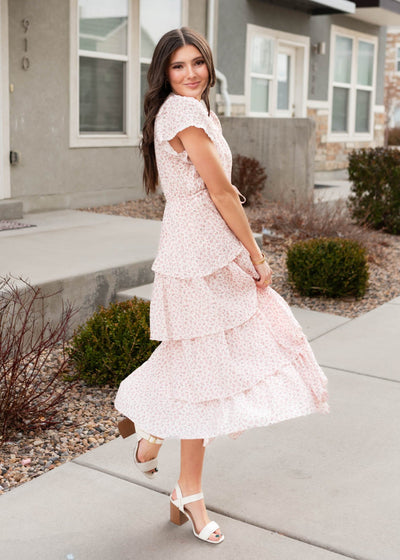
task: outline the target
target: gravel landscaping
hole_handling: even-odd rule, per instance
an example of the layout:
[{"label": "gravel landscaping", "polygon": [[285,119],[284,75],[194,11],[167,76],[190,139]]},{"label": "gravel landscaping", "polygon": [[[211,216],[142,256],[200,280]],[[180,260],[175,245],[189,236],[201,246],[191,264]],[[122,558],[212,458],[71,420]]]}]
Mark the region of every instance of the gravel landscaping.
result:
[{"label": "gravel landscaping", "polygon": [[[0,493],[6,492],[76,457],[89,450],[118,437],[117,422],[121,417],[113,406],[116,389],[108,386],[103,388],[89,387],[79,381],[74,385],[61,379],[56,382],[60,387],[67,383],[70,387],[67,393],[67,399],[61,404],[53,426],[46,429],[17,434],[0,448]],[[271,230],[276,220],[276,205],[268,201],[256,208],[244,208],[254,232],[264,231],[263,245],[273,271],[273,287],[292,305],[354,318],[400,295],[400,237],[374,232],[368,234],[354,230],[354,234],[362,234],[369,251],[370,281],[366,295],[359,300],[352,298],[341,300],[322,298],[304,298],[293,292],[287,281],[285,262],[286,250],[289,244],[299,237],[297,230],[287,234]],[[139,218],[161,220],[165,202],[162,194],[138,200],[110,206],[80,209],[87,211]],[[60,358],[55,350],[46,366],[51,369],[51,362]]]},{"label": "gravel landscaping", "polygon": [[[90,387],[79,380],[73,383],[59,379],[52,385],[52,390],[56,391],[66,384],[69,388],[66,394],[66,398],[60,406],[57,414],[54,419],[55,424],[47,429],[40,429],[15,434],[11,441],[6,441],[0,449],[0,495],[31,479],[35,478],[80,455],[91,449],[110,441],[118,436],[117,422],[123,418],[113,406],[116,389],[109,386],[101,387]],[[51,368],[52,363],[60,357],[60,350],[55,350],[48,361],[47,368]]]}]

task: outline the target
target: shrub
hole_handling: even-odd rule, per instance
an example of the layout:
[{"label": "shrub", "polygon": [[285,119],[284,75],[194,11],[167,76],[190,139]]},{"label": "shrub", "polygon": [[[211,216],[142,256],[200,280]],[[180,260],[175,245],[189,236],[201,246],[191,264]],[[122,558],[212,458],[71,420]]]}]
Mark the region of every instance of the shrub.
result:
[{"label": "shrub", "polygon": [[349,213],[345,201],[338,200],[316,203],[311,200],[302,202],[294,200],[281,202],[271,209],[269,219],[269,224],[273,230],[281,233],[287,236],[291,235],[299,239],[304,239],[312,237],[346,237],[356,229],[355,225],[351,223]]},{"label": "shrub", "polygon": [[[14,432],[48,427],[57,423],[54,418],[59,410],[58,406],[66,397],[70,387],[56,387],[56,382],[61,379],[67,364],[67,358],[65,351],[66,335],[70,320],[75,313],[70,304],[63,305],[58,318],[51,323],[46,316],[46,307],[49,300],[60,292],[45,295],[40,288],[30,285],[28,281],[7,276],[0,279],[0,446]],[[54,354],[57,350],[57,360]]]},{"label": "shrub", "polygon": [[101,307],[87,322],[76,329],[70,342],[70,346],[67,351],[79,377],[89,385],[101,386],[106,385],[117,386],[124,378],[148,359],[160,342],[150,340],[149,302],[135,297],[128,301],[112,304],[107,308]]},{"label": "shrub", "polygon": [[232,165],[232,182],[246,198],[246,202],[242,205],[246,206],[259,204],[262,199],[262,190],[264,189],[267,177],[265,173],[265,168],[262,167],[258,160],[237,154],[234,155]]},{"label": "shrub", "polygon": [[334,297],[353,296],[360,297],[364,295],[366,290],[368,277],[368,267],[365,249],[357,242],[352,240],[336,238],[319,238],[294,243],[287,252],[287,265],[289,281],[292,282],[301,296],[317,296]]},{"label": "shrub", "polygon": [[388,128],[388,145],[392,145],[396,146],[400,145],[400,127],[396,127],[392,128]]},{"label": "shrub", "polygon": [[400,234],[400,152],[394,149],[380,148],[353,150],[349,155],[349,165],[348,169],[349,177],[352,182],[351,193],[349,200],[349,207],[352,217],[361,225],[366,225],[375,229],[380,229],[393,234]]}]

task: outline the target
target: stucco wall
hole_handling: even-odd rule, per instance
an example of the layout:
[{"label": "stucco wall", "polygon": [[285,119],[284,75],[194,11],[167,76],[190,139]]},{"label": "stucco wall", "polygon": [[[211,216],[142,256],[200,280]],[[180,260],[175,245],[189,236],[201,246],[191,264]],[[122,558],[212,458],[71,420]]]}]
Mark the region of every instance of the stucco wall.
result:
[{"label": "stucco wall", "polygon": [[394,109],[400,105],[400,74],[397,70],[397,49],[400,44],[400,31],[395,31],[391,30],[387,36],[387,45],[385,67],[385,106],[387,113],[389,122],[389,126],[393,126],[392,118]]}]

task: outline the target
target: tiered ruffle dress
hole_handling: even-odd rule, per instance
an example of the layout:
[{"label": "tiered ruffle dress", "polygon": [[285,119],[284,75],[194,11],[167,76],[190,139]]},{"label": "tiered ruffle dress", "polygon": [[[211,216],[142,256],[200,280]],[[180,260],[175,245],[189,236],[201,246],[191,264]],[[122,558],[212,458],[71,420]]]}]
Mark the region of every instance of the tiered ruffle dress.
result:
[{"label": "tiered ruffle dress", "polygon": [[185,151],[178,154],[168,142],[180,131],[191,126],[202,128],[214,143],[227,176],[231,180],[232,155],[223,135],[218,117],[211,111],[209,116],[204,101],[171,93],[160,108],[155,121],[155,150],[161,188],[166,200],[157,255],[152,266],[155,274],[150,307],[150,339],[162,341],[147,361],[125,378],[120,385],[115,400],[115,408],[144,430],[160,438],[204,439],[204,446],[223,433],[235,438],[245,430],[316,412],[329,413],[327,379],[317,363],[307,339],[287,304],[272,287],[258,288],[254,282],[258,275],[251,261],[248,251],[228,226],[214,204],[203,181]]}]

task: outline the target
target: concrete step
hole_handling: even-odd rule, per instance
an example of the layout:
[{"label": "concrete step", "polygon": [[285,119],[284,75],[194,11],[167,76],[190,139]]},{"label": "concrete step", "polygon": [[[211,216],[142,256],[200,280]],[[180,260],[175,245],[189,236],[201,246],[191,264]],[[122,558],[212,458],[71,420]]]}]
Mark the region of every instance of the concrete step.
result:
[{"label": "concrete step", "polygon": [[150,301],[153,287],[153,283],[150,283],[124,290],[117,292],[116,297],[117,302],[127,301],[131,299],[135,296],[144,300]]},{"label": "concrete step", "polygon": [[23,202],[15,199],[5,199],[0,201],[0,220],[6,220],[19,219],[23,217]]},{"label": "concrete step", "polygon": [[40,287],[43,294],[54,294],[45,309],[46,320],[57,321],[60,315],[63,302],[70,301],[77,310],[67,334],[69,337],[75,328],[86,321],[101,306],[107,306],[114,301],[117,292],[152,282],[154,278],[154,273],[151,268],[157,249],[160,234],[161,222],[157,221],[69,210],[26,214],[21,221],[33,224],[37,227],[11,231],[4,231],[0,237],[0,277],[10,274],[15,278],[23,277],[32,285]]},{"label": "concrete step", "polygon": [[351,190],[351,182],[347,180],[333,180],[329,181],[320,181],[319,183],[315,183],[314,188],[314,203],[323,202],[327,202],[341,200],[345,200],[349,197]]}]

